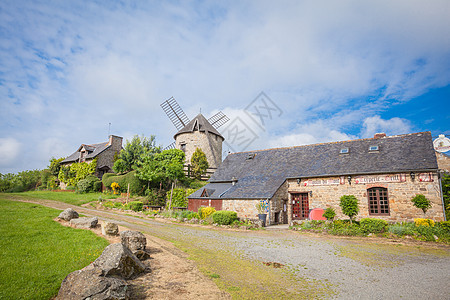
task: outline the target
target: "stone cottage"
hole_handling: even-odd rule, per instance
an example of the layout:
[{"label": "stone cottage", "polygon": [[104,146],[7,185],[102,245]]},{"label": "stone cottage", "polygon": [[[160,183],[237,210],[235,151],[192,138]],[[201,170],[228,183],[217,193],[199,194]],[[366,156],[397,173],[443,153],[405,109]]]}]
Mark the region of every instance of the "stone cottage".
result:
[{"label": "stone cottage", "polygon": [[189,196],[188,210],[196,211],[199,206],[212,206],[219,210],[235,210],[241,218],[257,218],[257,211],[255,206],[258,202],[266,205],[267,224],[290,223],[295,220],[307,219],[311,210],[315,208],[325,209],[331,207],[335,209],[338,218],[345,218],[339,206],[340,196],[345,195],[354,195],[358,199],[360,211],[356,219],[374,217],[392,221],[411,221],[415,218],[424,217],[423,212],[412,205],[411,199],[417,194],[423,194],[431,201],[432,207],[425,216],[439,222],[445,219],[440,184],[440,174],[430,132],[424,132],[395,136],[377,134],[374,138],[254,151],[229,154],[207,185]]},{"label": "stone cottage", "polygon": [[85,162],[90,163],[97,157],[97,166],[95,174],[100,180],[104,173],[112,172],[112,168],[114,163],[114,155],[118,154],[122,149],[122,142],[123,138],[115,135],[110,135],[108,141],[102,143],[92,144],[84,144],[80,145],[78,149],[73,153],[62,161],[61,165],[65,166],[69,166],[74,163]]}]

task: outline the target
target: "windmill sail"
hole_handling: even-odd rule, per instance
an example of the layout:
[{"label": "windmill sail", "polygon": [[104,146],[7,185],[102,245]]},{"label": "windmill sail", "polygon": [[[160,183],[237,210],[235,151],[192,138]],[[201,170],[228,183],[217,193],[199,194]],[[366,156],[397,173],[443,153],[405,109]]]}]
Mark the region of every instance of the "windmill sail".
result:
[{"label": "windmill sail", "polygon": [[176,145],[176,142],[174,142],[170,144],[163,149],[163,150],[167,150],[174,149]]},{"label": "windmill sail", "polygon": [[216,130],[230,120],[222,111],[220,111],[208,119],[208,121]]},{"label": "windmill sail", "polygon": [[189,119],[173,97],[171,97],[160,105],[166,114],[172,122],[177,129],[178,130],[180,130],[185,127],[188,122],[189,124]]}]

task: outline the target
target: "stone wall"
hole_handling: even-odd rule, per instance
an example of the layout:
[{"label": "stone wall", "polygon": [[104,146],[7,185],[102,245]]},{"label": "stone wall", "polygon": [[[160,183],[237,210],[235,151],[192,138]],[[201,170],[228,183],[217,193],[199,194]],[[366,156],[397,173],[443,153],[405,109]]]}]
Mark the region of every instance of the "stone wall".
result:
[{"label": "stone wall", "polygon": [[[277,191],[272,198],[270,202],[270,215],[267,217],[270,217],[270,224],[288,224],[287,211],[287,206],[289,197],[288,192],[288,183],[286,180],[281,187]],[[286,205],[286,210],[284,209]]]},{"label": "stone wall", "polygon": [[[122,137],[114,136],[115,135],[110,135],[109,139],[109,143],[110,147],[105,150],[98,155],[97,157],[97,171],[96,169],[95,175],[101,179],[101,175],[103,175],[98,169],[103,167],[106,166],[112,171],[112,168],[114,164],[114,156],[120,152],[122,148]],[[91,161],[85,161],[89,163]]]},{"label": "stone wall", "polygon": [[241,218],[257,219],[258,217],[258,212],[256,208],[256,204],[257,204],[261,201],[259,200],[223,200],[222,205],[222,210],[234,211],[237,212],[238,217]]},{"label": "stone wall", "polygon": [[[359,184],[355,182],[355,177],[351,178],[353,183],[349,184],[347,177],[308,178],[306,179],[302,178],[299,184],[296,179],[288,180],[288,188],[289,195],[288,214],[289,224],[292,220],[292,207],[291,194],[296,193],[313,192],[309,196],[309,209],[320,208],[325,209],[330,206],[335,209],[337,218],[349,218],[343,214],[339,205],[341,195],[354,195],[359,201],[360,212],[356,218],[358,220],[362,218],[371,217],[383,219],[396,222],[403,221],[413,221],[414,218],[423,218],[424,214],[421,210],[414,207],[411,200],[416,194],[423,194],[431,201],[432,207],[427,212],[425,217],[430,218],[436,221],[444,221],[444,215],[437,172],[421,174],[421,177],[418,173],[413,181],[410,174],[402,174],[404,182],[375,182],[363,184]],[[367,189],[372,187],[382,187],[387,188],[388,194],[390,216],[369,215]],[[305,181],[315,181],[321,180],[328,183],[321,185],[305,185]],[[380,177],[387,176],[395,176],[400,174],[382,174],[384,175],[376,175]],[[340,184],[328,184],[337,181]]]},{"label": "stone wall", "polygon": [[437,152],[436,153],[437,160],[438,164],[438,168],[441,170],[444,170],[445,172],[450,173],[450,157],[447,156],[447,155]]},{"label": "stone wall", "polygon": [[224,139],[221,137],[211,133],[207,133],[198,131],[193,131],[195,132],[184,133],[177,135],[176,140],[176,148],[183,150],[181,145],[186,145],[184,150],[186,157],[186,164],[190,164],[191,158],[196,149],[196,148],[200,148],[205,154],[210,168],[217,168],[221,164],[222,160],[222,144]]}]

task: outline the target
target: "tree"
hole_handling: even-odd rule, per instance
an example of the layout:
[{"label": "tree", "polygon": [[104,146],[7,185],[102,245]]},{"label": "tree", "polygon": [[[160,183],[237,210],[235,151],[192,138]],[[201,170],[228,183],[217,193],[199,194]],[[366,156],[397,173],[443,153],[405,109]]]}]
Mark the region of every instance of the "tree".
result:
[{"label": "tree", "polygon": [[416,196],[411,199],[411,200],[416,208],[422,209],[422,210],[426,215],[426,211],[432,206],[430,201],[423,195],[421,194],[417,194]]},{"label": "tree", "polygon": [[206,173],[207,168],[208,169],[209,165],[205,154],[200,148],[196,148],[196,149],[192,156],[191,160],[191,164],[193,177],[197,179],[201,179],[201,176]]},{"label": "tree", "polygon": [[53,176],[58,176],[61,166],[60,162],[64,160],[64,158],[61,158],[57,159],[53,157],[50,160],[50,164],[48,167],[49,170]]},{"label": "tree", "polygon": [[152,156],[157,153],[161,153],[161,148],[156,146],[155,137],[156,136],[152,135],[148,138],[141,136],[135,135],[130,142],[127,140],[124,148],[120,152],[117,159],[114,164],[113,169],[116,173],[123,173],[131,171],[136,169],[141,161],[143,157]]},{"label": "tree", "polygon": [[179,180],[184,179],[184,174],[183,165],[185,160],[185,156],[184,152],[178,149],[171,149],[169,150],[165,150],[160,153],[152,154],[148,154],[143,156],[142,160],[137,168],[137,177],[143,180],[154,182],[161,182],[163,183],[169,181],[169,183],[173,182],[178,179]]},{"label": "tree", "polygon": [[343,214],[349,217],[350,219],[350,223],[352,223],[352,218],[358,214],[359,212],[358,202],[357,198],[353,195],[343,195],[340,199],[340,204],[339,204],[342,209]]}]

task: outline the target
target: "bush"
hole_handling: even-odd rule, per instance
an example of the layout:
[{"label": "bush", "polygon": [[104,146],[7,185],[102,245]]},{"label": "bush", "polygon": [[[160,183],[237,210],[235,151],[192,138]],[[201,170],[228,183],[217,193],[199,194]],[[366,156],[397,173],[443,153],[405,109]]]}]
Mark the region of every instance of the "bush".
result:
[{"label": "bush", "polygon": [[413,220],[416,226],[422,226],[433,227],[435,226],[435,222],[433,220],[429,219],[418,218]]},{"label": "bush", "polygon": [[214,207],[200,207],[198,211],[198,213],[201,219],[204,219],[208,217],[217,211],[215,209]]},{"label": "bush", "polygon": [[105,173],[102,178],[103,185],[106,187],[110,187],[113,182],[117,182],[121,188],[125,190],[126,192],[128,188],[128,184],[130,184],[130,193],[133,194],[139,194],[143,193],[145,184],[139,178],[135,176],[136,172],[137,171],[132,171],[128,173],[123,175],[116,175],[112,173]]},{"label": "bush", "polygon": [[395,234],[399,236],[412,235],[410,236],[414,235],[415,231],[415,225],[412,223],[402,223],[400,224],[394,224],[389,226],[388,228],[388,232]]},{"label": "bush", "polygon": [[440,228],[445,232],[448,234],[450,234],[450,221],[441,221],[443,222],[438,222],[434,225],[439,228]]},{"label": "bush", "polygon": [[94,175],[88,175],[85,179],[81,179],[77,184],[78,192],[83,193],[91,192],[92,191],[97,191],[101,189],[97,187],[99,183],[101,187],[101,181]]},{"label": "bush", "polygon": [[237,213],[233,211],[217,211],[212,214],[212,218],[214,222],[215,223],[221,225],[230,225],[230,224],[238,219],[237,217]]},{"label": "bush", "polygon": [[349,217],[350,219],[350,223],[352,223],[352,218],[358,214],[359,213],[358,202],[357,198],[353,195],[343,195],[340,199],[340,204],[339,204],[342,209],[343,214]]},{"label": "bush", "polygon": [[74,186],[70,185],[69,184],[66,188],[66,190],[69,190],[74,191],[76,188]]},{"label": "bush", "polygon": [[332,221],[334,218],[336,214],[334,209],[331,207],[327,207],[329,208],[326,208],[323,214],[323,218],[324,216],[327,220]]},{"label": "bush", "polygon": [[381,219],[367,218],[363,218],[360,222],[361,231],[366,234],[371,233],[380,233],[385,232],[388,225],[387,221]]},{"label": "bush", "polygon": [[360,236],[364,235],[364,234],[361,230],[359,224],[356,222],[351,223],[347,221],[348,222],[346,222],[342,220],[337,220],[332,223],[328,232],[334,235],[358,236]]},{"label": "bush", "polygon": [[151,188],[147,189],[146,188],[145,195],[149,205],[162,206],[164,206],[166,202],[165,199],[164,195],[164,191],[160,191],[157,189],[149,189]]},{"label": "bush", "polygon": [[422,210],[424,213],[425,214],[428,209],[432,206],[430,201],[423,195],[422,194],[418,194],[413,198],[410,200],[412,201],[414,206]]},{"label": "bush", "polygon": [[139,201],[132,201],[130,202],[124,206],[125,209],[129,209],[135,211],[135,212],[142,211],[143,209],[143,202]]},{"label": "bush", "polygon": [[[191,189],[175,188],[174,190],[173,188],[172,203],[171,207],[187,207],[188,205],[188,201],[187,196],[194,192],[195,191]],[[168,190],[166,194],[167,205],[169,205],[171,190]]]}]

